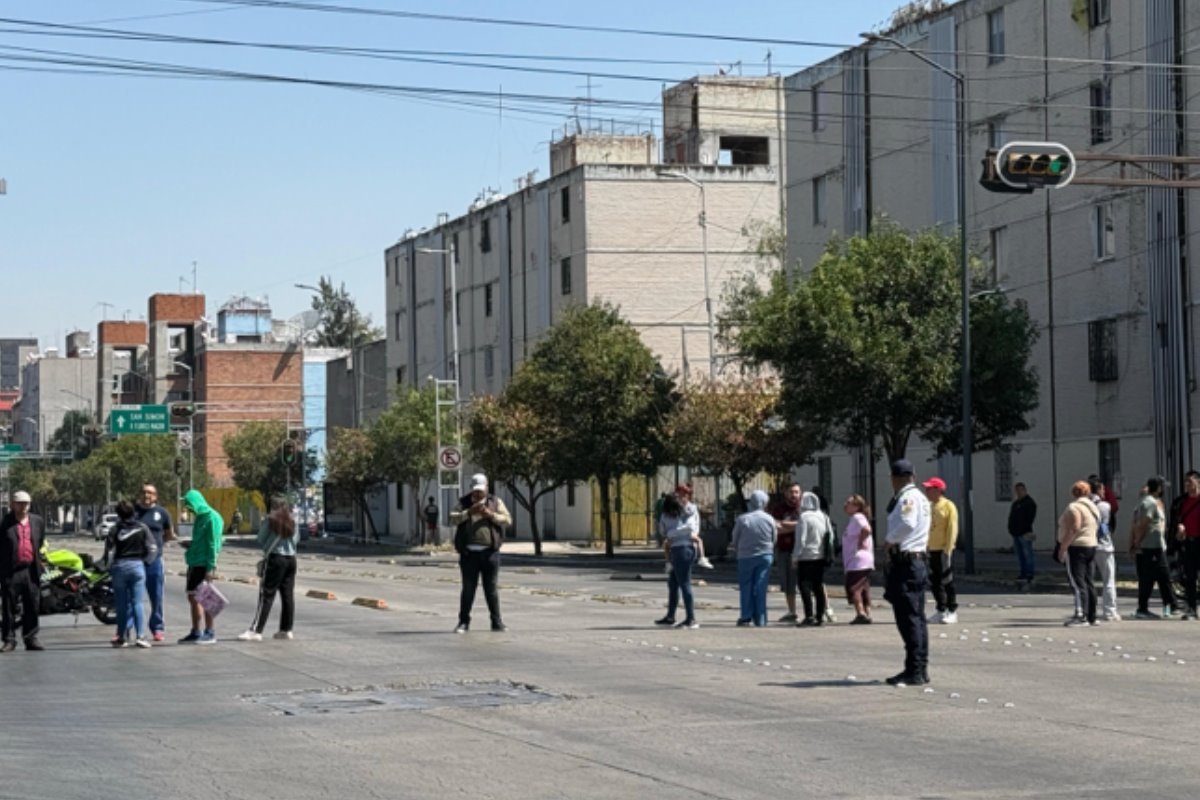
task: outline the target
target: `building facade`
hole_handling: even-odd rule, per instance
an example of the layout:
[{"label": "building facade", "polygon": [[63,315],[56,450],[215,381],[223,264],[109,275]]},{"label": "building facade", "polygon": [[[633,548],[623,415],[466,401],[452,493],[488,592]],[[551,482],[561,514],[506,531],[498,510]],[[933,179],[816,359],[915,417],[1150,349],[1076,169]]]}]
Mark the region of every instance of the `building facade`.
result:
[{"label": "building facade", "polygon": [[38,353],[38,339],[30,337],[18,337],[14,338],[0,338],[0,390],[21,390],[22,371],[28,357]]},{"label": "building facade", "polygon": [[55,348],[48,348],[46,352],[30,357],[23,370],[21,398],[15,408],[14,441],[28,451],[45,451],[47,443],[61,426],[68,411],[82,411],[91,415],[93,408],[92,400],[97,374],[97,359],[88,353],[62,358]]},{"label": "building facade", "polygon": [[[1076,480],[1096,472],[1132,505],[1145,478],[1161,472],[1177,485],[1195,449],[1194,331],[1197,291],[1191,239],[1199,221],[1180,189],[1077,185],[1027,195],[990,193],[976,183],[986,151],[1012,141],[1058,141],[1080,154],[1186,155],[1196,124],[1192,73],[1197,63],[1195,10],[1173,0],[1055,3],[1036,0],[965,0],[887,34],[966,79],[967,235],[986,272],[976,279],[1026,303],[1041,331],[1032,360],[1041,380],[1039,406],[1030,417],[1031,427],[997,451],[974,455],[975,542],[984,548],[1007,545],[1006,518],[1014,482],[1023,481],[1041,505],[1039,543],[1052,542],[1053,522]],[[787,113],[792,123],[787,158],[787,229],[789,269],[811,269],[831,235],[863,233],[878,214],[911,228],[942,226],[952,234],[958,229],[955,80],[889,43],[876,41],[846,51],[786,80]],[[830,451],[804,473],[804,481],[826,483],[834,494],[866,489],[871,468],[845,452]],[[941,473],[961,504],[961,466],[956,459],[936,459],[929,448],[915,443],[910,453],[924,474]],[[1115,176],[1094,162],[1079,162],[1079,176]],[[883,465],[876,465],[879,486],[887,486]]]}]

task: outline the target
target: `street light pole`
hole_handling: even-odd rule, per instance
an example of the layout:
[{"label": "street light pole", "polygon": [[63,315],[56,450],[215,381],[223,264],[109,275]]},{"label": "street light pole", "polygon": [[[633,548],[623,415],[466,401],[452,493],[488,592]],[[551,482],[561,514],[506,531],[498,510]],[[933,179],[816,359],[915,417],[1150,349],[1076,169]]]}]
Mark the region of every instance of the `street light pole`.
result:
[{"label": "street light pole", "polygon": [[963,490],[962,534],[966,573],[975,574],[975,552],[973,530],[973,430],[972,407],[970,313],[971,288],[967,231],[966,200],[967,141],[966,108],[966,76],[941,64],[893,37],[867,33],[861,35],[869,42],[884,42],[906,52],[951,78],[955,85],[957,162],[957,201],[959,230],[961,297],[962,302],[961,315],[961,397],[961,438]]},{"label": "street light pole", "polygon": [[188,384],[189,401],[193,406],[193,413],[188,416],[189,430],[189,488],[194,487],[194,450],[195,446],[194,433],[195,404],[194,385],[194,372],[191,366],[181,361],[176,360],[173,364],[177,367],[187,370],[189,379]]},{"label": "street light pole", "polygon": [[715,346],[715,335],[713,309],[709,278],[709,260],[707,230],[706,192],[704,183],[693,178],[685,173],[667,170],[657,172],[660,177],[667,177],[685,181],[696,187],[700,191],[701,209],[699,220],[702,236],[702,247],[704,294],[706,313],[710,379],[715,381],[717,372],[717,356]]}]

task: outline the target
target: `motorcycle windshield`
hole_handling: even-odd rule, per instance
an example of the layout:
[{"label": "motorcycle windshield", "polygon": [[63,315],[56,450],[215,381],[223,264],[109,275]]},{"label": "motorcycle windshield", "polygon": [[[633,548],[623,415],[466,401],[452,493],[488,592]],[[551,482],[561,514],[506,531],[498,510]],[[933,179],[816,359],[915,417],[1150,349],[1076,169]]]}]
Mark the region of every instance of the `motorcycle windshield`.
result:
[{"label": "motorcycle windshield", "polygon": [[49,564],[59,569],[73,571],[82,571],[84,567],[83,559],[76,553],[66,549],[52,551],[48,553],[47,558]]}]

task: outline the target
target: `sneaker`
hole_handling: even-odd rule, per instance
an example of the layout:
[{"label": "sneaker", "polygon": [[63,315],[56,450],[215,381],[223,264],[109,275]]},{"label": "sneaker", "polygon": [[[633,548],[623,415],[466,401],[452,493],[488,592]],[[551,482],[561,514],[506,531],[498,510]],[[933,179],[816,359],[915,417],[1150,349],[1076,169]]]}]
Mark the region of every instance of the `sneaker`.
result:
[{"label": "sneaker", "polygon": [[0,647],[0,653],[11,652],[15,650],[17,646],[15,641],[6,641]]},{"label": "sneaker", "polygon": [[1139,620],[1158,620],[1162,618],[1160,616],[1148,610],[1139,610],[1135,613],[1135,618]]},{"label": "sneaker", "polygon": [[454,633],[459,634],[463,634],[467,633],[469,629],[469,625],[463,623],[459,623],[454,630]]},{"label": "sneaker", "polygon": [[200,640],[201,636],[200,631],[192,630],[188,635],[178,640],[178,644],[184,645],[185,644],[195,644]]},{"label": "sneaker", "polygon": [[1094,620],[1089,623],[1088,624],[1092,627],[1100,627],[1103,623],[1099,620]]},{"label": "sneaker", "polygon": [[1064,623],[1064,627],[1081,627],[1088,626],[1086,619],[1074,617]]},{"label": "sneaker", "polygon": [[797,615],[794,613],[788,612],[790,613],[785,614],[778,619],[778,623],[795,623],[797,620]]},{"label": "sneaker", "polygon": [[1171,617],[1175,615],[1175,609],[1171,607],[1164,607],[1162,614],[1162,618],[1166,619]]},{"label": "sneaker", "polygon": [[145,637],[140,637],[136,639],[135,644],[138,648],[148,649],[152,647],[151,642]]},{"label": "sneaker", "polygon": [[867,616],[859,614],[855,616],[855,618],[848,624],[854,625],[872,624],[872,619]]},{"label": "sneaker", "polygon": [[280,630],[274,634],[273,638],[279,640],[292,640],[294,637],[292,631],[284,631]]},{"label": "sneaker", "polygon": [[263,640],[262,634],[250,629],[238,635],[237,640],[245,642],[252,642],[250,641],[258,642]]},{"label": "sneaker", "polygon": [[45,647],[35,638],[26,640],[25,645],[25,651],[32,651],[36,652],[45,650]]},{"label": "sneaker", "polygon": [[163,631],[157,631],[153,633],[153,641],[160,643],[165,640],[165,635]]},{"label": "sneaker", "polygon": [[1196,608],[1190,608],[1187,613],[1183,617],[1183,619],[1187,619],[1194,620],[1200,619]]},{"label": "sneaker", "polygon": [[958,619],[956,611],[949,611],[942,615],[941,624],[957,624]]},{"label": "sneaker", "polygon": [[824,614],[824,620],[830,623],[834,623],[838,620],[831,608],[827,608]]},{"label": "sneaker", "polygon": [[508,629],[506,625],[502,622],[493,622],[490,629],[494,632],[506,632]]},{"label": "sneaker", "polygon": [[217,643],[217,638],[214,631],[209,630],[203,632],[196,641],[197,644],[204,645],[212,645]]},{"label": "sneaker", "polygon": [[927,624],[938,624],[943,622],[944,612],[940,611],[936,611],[927,617]]},{"label": "sneaker", "polygon": [[655,620],[654,624],[662,626],[674,626],[675,622],[674,617],[666,616],[660,619]]},{"label": "sneaker", "polygon": [[701,557],[696,562],[698,566],[707,569],[714,569],[714,566],[710,560],[706,557]]},{"label": "sneaker", "polygon": [[129,646],[127,641],[122,637],[118,636],[114,636],[110,641],[112,648],[125,648]]},{"label": "sneaker", "polygon": [[751,625],[751,619],[739,619],[735,622],[737,627],[746,627]]},{"label": "sneaker", "polygon": [[925,675],[912,674],[903,672],[885,679],[885,682],[889,685],[900,687],[909,686],[919,686],[929,683],[928,679]]},{"label": "sneaker", "polygon": [[675,629],[698,629],[700,626],[696,620],[692,619],[693,620],[686,620],[675,625]]},{"label": "sneaker", "polygon": [[1110,622],[1118,622],[1123,620],[1120,614],[1116,612],[1111,612],[1103,614],[1103,620]]},{"label": "sneaker", "polygon": [[811,617],[807,617],[802,620],[796,623],[796,627],[811,627],[817,625],[817,621]]}]

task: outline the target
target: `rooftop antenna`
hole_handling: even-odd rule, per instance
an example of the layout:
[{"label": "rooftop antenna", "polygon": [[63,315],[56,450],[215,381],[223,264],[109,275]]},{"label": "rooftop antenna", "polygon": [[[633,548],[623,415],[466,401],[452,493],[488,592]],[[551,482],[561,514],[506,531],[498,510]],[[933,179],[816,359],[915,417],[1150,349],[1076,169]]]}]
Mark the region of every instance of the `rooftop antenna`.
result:
[{"label": "rooftop antenna", "polygon": [[[578,86],[575,88],[586,88],[587,115],[586,119],[589,132],[591,130],[592,122],[592,107],[593,103],[592,90],[593,86],[592,77],[590,74],[586,76],[586,84],[582,86]],[[604,84],[595,84],[596,87],[602,87]]]},{"label": "rooftop antenna", "polygon": [[769,48],[766,53],[765,63],[766,62],[767,75],[770,76],[773,74],[772,69],[772,53]]},{"label": "rooftop antenna", "polygon": [[193,294],[197,294],[197,261],[193,259],[192,264],[192,288]]},{"label": "rooftop antenna", "polygon": [[102,308],[103,314],[103,319],[106,320],[108,319],[109,311],[115,305],[110,303],[101,301],[93,305],[93,309],[98,306]]}]

